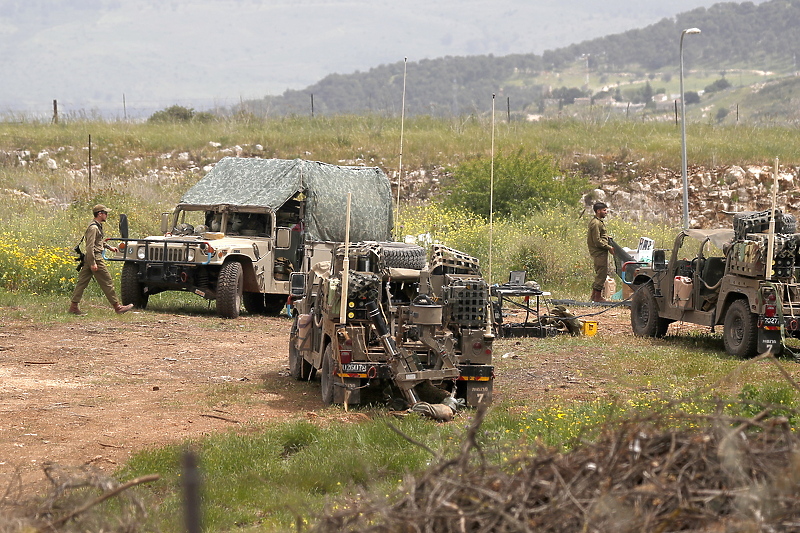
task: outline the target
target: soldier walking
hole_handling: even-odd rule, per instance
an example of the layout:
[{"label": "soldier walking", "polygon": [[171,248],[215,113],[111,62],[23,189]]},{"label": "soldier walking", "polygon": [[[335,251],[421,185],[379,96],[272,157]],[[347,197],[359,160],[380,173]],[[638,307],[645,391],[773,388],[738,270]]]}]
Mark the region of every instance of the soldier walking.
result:
[{"label": "soldier walking", "polygon": [[117,297],[111,276],[105,263],[102,254],[104,249],[108,249],[116,253],[118,249],[107,244],[104,239],[103,224],[106,220],[110,209],[99,203],[92,208],[94,220],[90,223],[85,232],[86,252],[84,263],[78,275],[78,279],[71,300],[68,312],[77,315],[85,314],[80,311],[79,306],[83,293],[94,276],[100,287],[117,314],[125,313],[132,308],[134,304],[121,305]]},{"label": "soldier walking", "polygon": [[588,226],[587,241],[588,249],[594,263],[595,277],[592,286],[591,302],[608,303],[602,296],[602,292],[608,275],[608,253],[613,252],[613,248],[610,243],[604,220],[608,213],[608,206],[602,202],[597,202],[593,205],[594,215]]}]

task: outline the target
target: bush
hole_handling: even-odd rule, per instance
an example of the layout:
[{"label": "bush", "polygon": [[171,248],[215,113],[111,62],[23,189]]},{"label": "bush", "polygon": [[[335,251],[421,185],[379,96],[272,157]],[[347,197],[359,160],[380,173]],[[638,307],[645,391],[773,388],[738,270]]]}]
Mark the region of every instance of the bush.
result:
[{"label": "bush", "polygon": [[685,101],[686,105],[695,104],[700,102],[700,97],[698,93],[694,91],[687,91],[685,94]]},{"label": "bush", "polygon": [[731,83],[724,78],[722,78],[717,80],[711,84],[707,85],[704,89],[705,93],[711,93],[724,90],[731,87]]},{"label": "bush", "polygon": [[[493,212],[500,217],[521,217],[533,211],[544,209],[555,204],[577,205],[582,193],[590,187],[586,178],[571,176],[563,176],[553,160],[549,157],[525,153],[521,150],[510,156],[498,155],[494,161],[494,179]],[[492,163],[490,158],[478,158],[461,164],[452,171],[452,187],[443,202],[446,207],[463,207],[476,214],[488,219],[490,212],[491,167]]]},{"label": "bush", "polygon": [[155,123],[168,123],[193,122],[191,121],[207,123],[215,119],[214,115],[208,112],[195,112],[192,108],[188,108],[178,105],[174,105],[170,107],[156,112],[148,118],[148,122]]}]

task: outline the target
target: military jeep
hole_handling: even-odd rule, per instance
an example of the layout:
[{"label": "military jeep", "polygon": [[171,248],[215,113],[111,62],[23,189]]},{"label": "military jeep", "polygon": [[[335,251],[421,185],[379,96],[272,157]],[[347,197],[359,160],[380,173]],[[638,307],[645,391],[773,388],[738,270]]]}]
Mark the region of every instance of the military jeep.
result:
[{"label": "military jeep", "polygon": [[680,321],[712,327],[722,325],[724,347],[729,354],[739,357],[749,357],[768,351],[777,354],[783,352],[785,336],[800,338],[800,234],[795,233],[796,223],[793,216],[776,211],[775,232],[771,238],[767,232],[771,216],[771,211],[738,213],[733,219],[733,229],[700,230],[690,229],[678,233],[668,259],[666,249],[654,250],[651,263],[629,262],[623,265],[621,275],[634,291],[631,301],[631,324],[634,335],[660,337],[665,335],[671,322]]}]

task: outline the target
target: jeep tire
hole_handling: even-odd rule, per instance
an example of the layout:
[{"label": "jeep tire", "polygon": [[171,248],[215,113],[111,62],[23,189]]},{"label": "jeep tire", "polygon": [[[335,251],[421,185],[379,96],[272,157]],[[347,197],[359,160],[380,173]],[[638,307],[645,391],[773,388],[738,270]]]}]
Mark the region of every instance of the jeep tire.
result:
[{"label": "jeep tire", "polygon": [[216,309],[218,313],[221,317],[231,319],[238,318],[242,302],[243,286],[243,271],[241,263],[234,261],[230,261],[222,266],[218,280]]},{"label": "jeep tire", "polygon": [[654,291],[654,286],[651,280],[639,287],[638,287],[631,300],[631,324],[634,335],[642,337],[663,337],[666,333],[671,320],[660,317],[658,309],[658,303]]},{"label": "jeep tire", "polygon": [[726,352],[731,355],[742,358],[749,358],[757,355],[757,340],[758,336],[757,325],[757,315],[751,312],[746,298],[741,298],[732,302],[725,315],[723,331],[723,340]]},{"label": "jeep tire", "polygon": [[123,305],[133,304],[134,308],[145,309],[147,305],[149,296],[145,291],[145,286],[139,281],[138,276],[139,268],[136,263],[129,262],[125,262],[122,270],[120,286],[120,294]]},{"label": "jeep tire", "polygon": [[324,350],[322,363],[320,372],[321,394],[322,403],[326,406],[332,405],[334,398],[334,367],[332,343],[328,343]]},{"label": "jeep tire", "polygon": [[298,330],[298,323],[299,317],[296,316],[291,327],[289,339],[289,366],[290,374],[295,380],[302,381],[310,380],[313,376],[314,372],[314,368],[303,356],[301,352],[296,345]]}]

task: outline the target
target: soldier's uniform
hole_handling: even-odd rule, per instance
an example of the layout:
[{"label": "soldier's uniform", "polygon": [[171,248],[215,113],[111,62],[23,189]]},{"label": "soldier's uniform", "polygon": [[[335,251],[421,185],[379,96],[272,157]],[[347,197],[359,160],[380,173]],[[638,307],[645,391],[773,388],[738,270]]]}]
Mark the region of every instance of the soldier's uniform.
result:
[{"label": "soldier's uniform", "polygon": [[608,253],[614,249],[610,244],[604,221],[595,214],[589,223],[587,237],[587,243],[590,255],[593,260],[595,272],[595,277],[592,286],[592,291],[602,292],[608,273]]},{"label": "soldier's uniform", "polygon": [[[95,278],[109,302],[118,314],[126,312],[132,308],[132,304],[121,306],[115,291],[113,281],[102,256],[104,249],[117,250],[105,243],[102,223],[98,219],[98,213],[108,213],[108,208],[102,205],[98,205],[93,208],[95,218],[86,230],[84,238],[86,245],[85,261],[78,275],[77,283],[72,296],[69,312],[76,314],[81,314],[78,307],[84,292],[93,277]],[[96,269],[91,268],[96,264]]]}]

